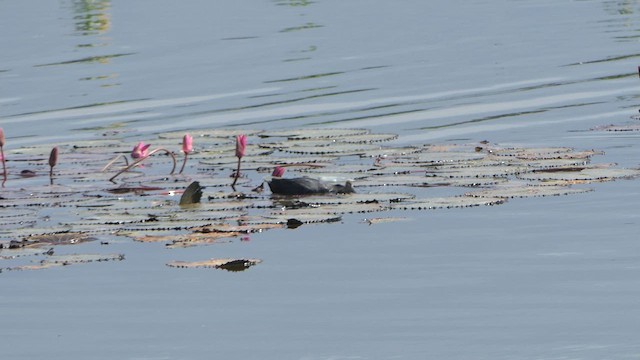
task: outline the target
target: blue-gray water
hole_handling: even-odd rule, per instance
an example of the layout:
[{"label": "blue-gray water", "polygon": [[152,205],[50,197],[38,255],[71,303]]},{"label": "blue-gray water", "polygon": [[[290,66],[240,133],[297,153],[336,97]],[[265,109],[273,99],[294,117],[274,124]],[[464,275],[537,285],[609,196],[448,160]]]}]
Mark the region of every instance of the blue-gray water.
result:
[{"label": "blue-gray water", "polygon": [[[0,121],[10,149],[32,144],[62,144],[73,139],[94,137],[108,129],[116,129],[132,142],[163,131],[223,127],[270,129],[294,127],[361,127],[400,134],[398,145],[487,140],[503,144],[558,146],[605,150],[601,160],[636,168],[640,146],[638,133],[591,132],[590,127],[608,124],[632,124],[640,104],[638,81],[640,14],[639,1],[376,1],[185,1],[34,1],[0,0]],[[512,200],[505,206],[395,214],[414,220],[370,226],[359,223],[365,215],[347,215],[342,223],[255,234],[250,241],[168,251],[162,245],[122,242],[110,244],[108,251],[126,253],[126,261],[0,274],[0,336],[5,344],[2,359],[214,359],[235,357],[249,359],[632,359],[640,357],[640,245],[638,241],[640,200],[637,180],[595,185],[596,192],[573,196]],[[214,257],[260,258],[264,262],[240,274],[210,269],[172,269],[163,265],[171,260],[204,259]],[[96,242],[66,251],[105,251]]]}]

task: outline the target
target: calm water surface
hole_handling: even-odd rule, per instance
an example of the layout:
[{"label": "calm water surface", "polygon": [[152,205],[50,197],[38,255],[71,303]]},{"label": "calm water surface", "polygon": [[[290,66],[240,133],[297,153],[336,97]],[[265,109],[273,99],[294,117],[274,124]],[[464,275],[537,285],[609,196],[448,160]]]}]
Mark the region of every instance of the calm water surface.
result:
[{"label": "calm water surface", "polygon": [[[0,125],[8,135],[8,149],[35,144],[62,144],[116,130],[133,143],[166,131],[229,127],[253,129],[356,127],[400,134],[397,145],[487,140],[503,144],[565,146],[606,151],[603,161],[638,167],[639,134],[587,131],[598,124],[631,124],[640,105],[637,68],[640,56],[640,1],[560,1],[556,0],[500,1],[329,1],[283,0],[243,2],[78,0],[40,1],[0,0]],[[126,261],[40,271],[0,273],[0,333],[5,359],[309,359],[639,359],[640,297],[639,189],[636,180],[595,185],[596,192],[574,196],[519,200],[497,207],[392,214],[413,220],[367,227],[360,215],[345,216],[343,223],[253,234],[251,241],[169,251],[161,245],[115,242],[108,251],[126,253]],[[174,259],[194,260],[212,257],[256,257],[265,262],[243,273],[170,269],[163,264]],[[105,251],[97,243],[60,251]]]}]

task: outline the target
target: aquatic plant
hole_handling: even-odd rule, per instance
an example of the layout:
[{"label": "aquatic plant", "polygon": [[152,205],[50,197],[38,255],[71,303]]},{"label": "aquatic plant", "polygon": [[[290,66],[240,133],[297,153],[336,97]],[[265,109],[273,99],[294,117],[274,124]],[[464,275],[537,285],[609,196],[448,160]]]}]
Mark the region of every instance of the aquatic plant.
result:
[{"label": "aquatic plant", "polygon": [[[213,246],[272,229],[296,228],[342,221],[344,214],[368,214],[364,225],[412,219],[383,216],[387,212],[438,211],[501,205],[531,197],[566,196],[592,191],[586,184],[639,177],[640,170],[619,168],[612,164],[591,162],[603,152],[562,147],[503,146],[485,141],[456,144],[451,143],[407,146],[386,145],[396,137],[389,134],[374,134],[362,129],[289,129],[281,131],[263,131],[240,129],[211,129],[189,133],[198,137],[198,151],[193,153],[193,144],[183,131],[163,134],[150,142],[159,147],[153,151],[142,141],[133,148],[140,156],[132,163],[122,167],[114,177],[101,171],[112,166],[119,157],[132,153],[131,146],[122,140],[98,138],[59,146],[58,155],[49,157],[56,170],[56,186],[39,186],[36,178],[16,175],[8,185],[13,187],[0,196],[0,269],[19,270],[46,268],[62,263],[76,264],[73,259],[57,259],[52,253],[57,248],[94,240],[106,245],[118,238],[165,246],[169,249],[199,246]],[[51,148],[46,145],[11,150],[8,155],[20,165],[36,167],[22,170],[35,176]],[[175,162],[159,156],[153,166],[131,170],[157,151],[178,150],[181,142],[182,150],[192,160],[182,166],[189,176],[166,175]],[[224,269],[226,263],[243,270],[252,259],[239,258],[173,262],[166,265],[182,268],[205,267]],[[285,190],[262,193],[248,191],[264,181],[264,174],[270,183],[279,182]],[[75,255],[82,262],[119,259],[115,254]],[[292,195],[292,183],[306,189],[315,188],[324,190],[302,195]],[[230,179],[220,175],[234,170],[233,192],[226,190]],[[115,187],[110,181],[121,175],[121,182]],[[247,133],[256,141],[247,146]],[[56,158],[63,153],[65,162]],[[244,170],[240,178],[240,160]],[[357,192],[343,191],[349,187]]]},{"label": "aquatic plant", "polygon": [[176,159],[174,153],[164,148],[157,148],[149,152],[148,150],[151,144],[144,144],[144,142],[140,142],[136,145],[131,153],[132,158],[136,159],[136,161],[129,165],[128,165],[110,178],[109,181],[113,182],[114,179],[122,174],[139,165],[145,160],[155,153],[160,152],[164,152],[172,158],[173,166],[170,175],[174,174],[176,166]]},{"label": "aquatic plant", "polygon": [[6,160],[4,154],[5,136],[4,132],[2,128],[0,128],[0,161],[2,161],[3,171],[3,178],[2,187],[4,187],[7,180]]},{"label": "aquatic plant", "polygon": [[141,141],[135,146],[134,147],[131,153],[131,157],[134,159],[144,158],[148,156],[148,150],[151,145],[149,144],[145,144],[145,143]]},{"label": "aquatic plant", "polygon": [[276,166],[273,171],[272,173],[272,177],[282,177],[284,174],[286,170],[285,168],[280,166]]},{"label": "aquatic plant", "polygon": [[48,162],[50,169],[49,175],[50,179],[50,183],[53,184],[53,168],[57,165],[58,159],[58,147],[55,147],[51,150]]},{"label": "aquatic plant", "polygon": [[188,158],[189,152],[190,154],[193,150],[193,139],[191,135],[187,134],[185,134],[183,138],[182,146],[182,150],[184,154],[184,160],[181,168],[178,174],[182,174],[186,165]]},{"label": "aquatic plant", "polygon": [[236,136],[236,143],[235,154],[237,158],[237,169],[236,169],[233,183],[231,185],[234,191],[236,190],[235,186],[240,175],[241,165],[241,161],[242,157],[244,157],[246,149],[247,141],[247,136],[243,134]]}]

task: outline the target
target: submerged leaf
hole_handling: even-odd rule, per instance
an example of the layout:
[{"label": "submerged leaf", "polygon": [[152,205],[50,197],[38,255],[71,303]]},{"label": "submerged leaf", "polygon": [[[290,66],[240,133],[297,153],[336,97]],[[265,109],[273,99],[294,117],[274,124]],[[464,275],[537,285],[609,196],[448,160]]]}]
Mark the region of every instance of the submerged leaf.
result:
[{"label": "submerged leaf", "polygon": [[194,181],[187,187],[180,199],[179,205],[183,206],[187,205],[196,204],[200,203],[203,192],[202,193],[203,187],[201,187],[199,182]]}]

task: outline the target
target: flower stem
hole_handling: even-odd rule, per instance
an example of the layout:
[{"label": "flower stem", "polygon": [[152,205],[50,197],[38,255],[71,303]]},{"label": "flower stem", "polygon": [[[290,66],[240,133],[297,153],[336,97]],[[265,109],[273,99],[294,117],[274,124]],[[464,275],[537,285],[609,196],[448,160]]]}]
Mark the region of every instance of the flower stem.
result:
[{"label": "flower stem", "polygon": [[3,171],[3,178],[2,187],[5,187],[5,184],[7,180],[7,176],[6,161],[4,154],[3,148],[4,147],[0,146],[0,158],[2,159]]},{"label": "flower stem", "polygon": [[188,153],[185,153],[184,159],[181,169],[180,168],[179,174],[182,174],[186,165],[188,158]]},{"label": "flower stem", "polygon": [[241,157],[238,157],[237,169],[235,175],[233,183],[232,182],[231,186],[234,191],[236,191],[235,185],[240,175],[241,163]]},{"label": "flower stem", "polygon": [[125,166],[128,166],[129,164],[128,158],[124,155],[123,154],[119,154],[102,168],[101,171],[102,172],[103,172],[110,168],[118,159],[123,158],[125,162]]},{"label": "flower stem", "polygon": [[113,180],[120,175],[125,172],[138,165],[143,161],[152,155],[157,152],[162,151],[166,152],[167,154],[171,156],[173,162],[173,166],[170,175],[173,175],[175,171],[176,165],[176,159],[174,154],[170,151],[166,149],[162,148],[159,148],[152,151],[146,156],[139,159],[126,167],[117,173],[112,177],[108,181],[114,182]]}]

